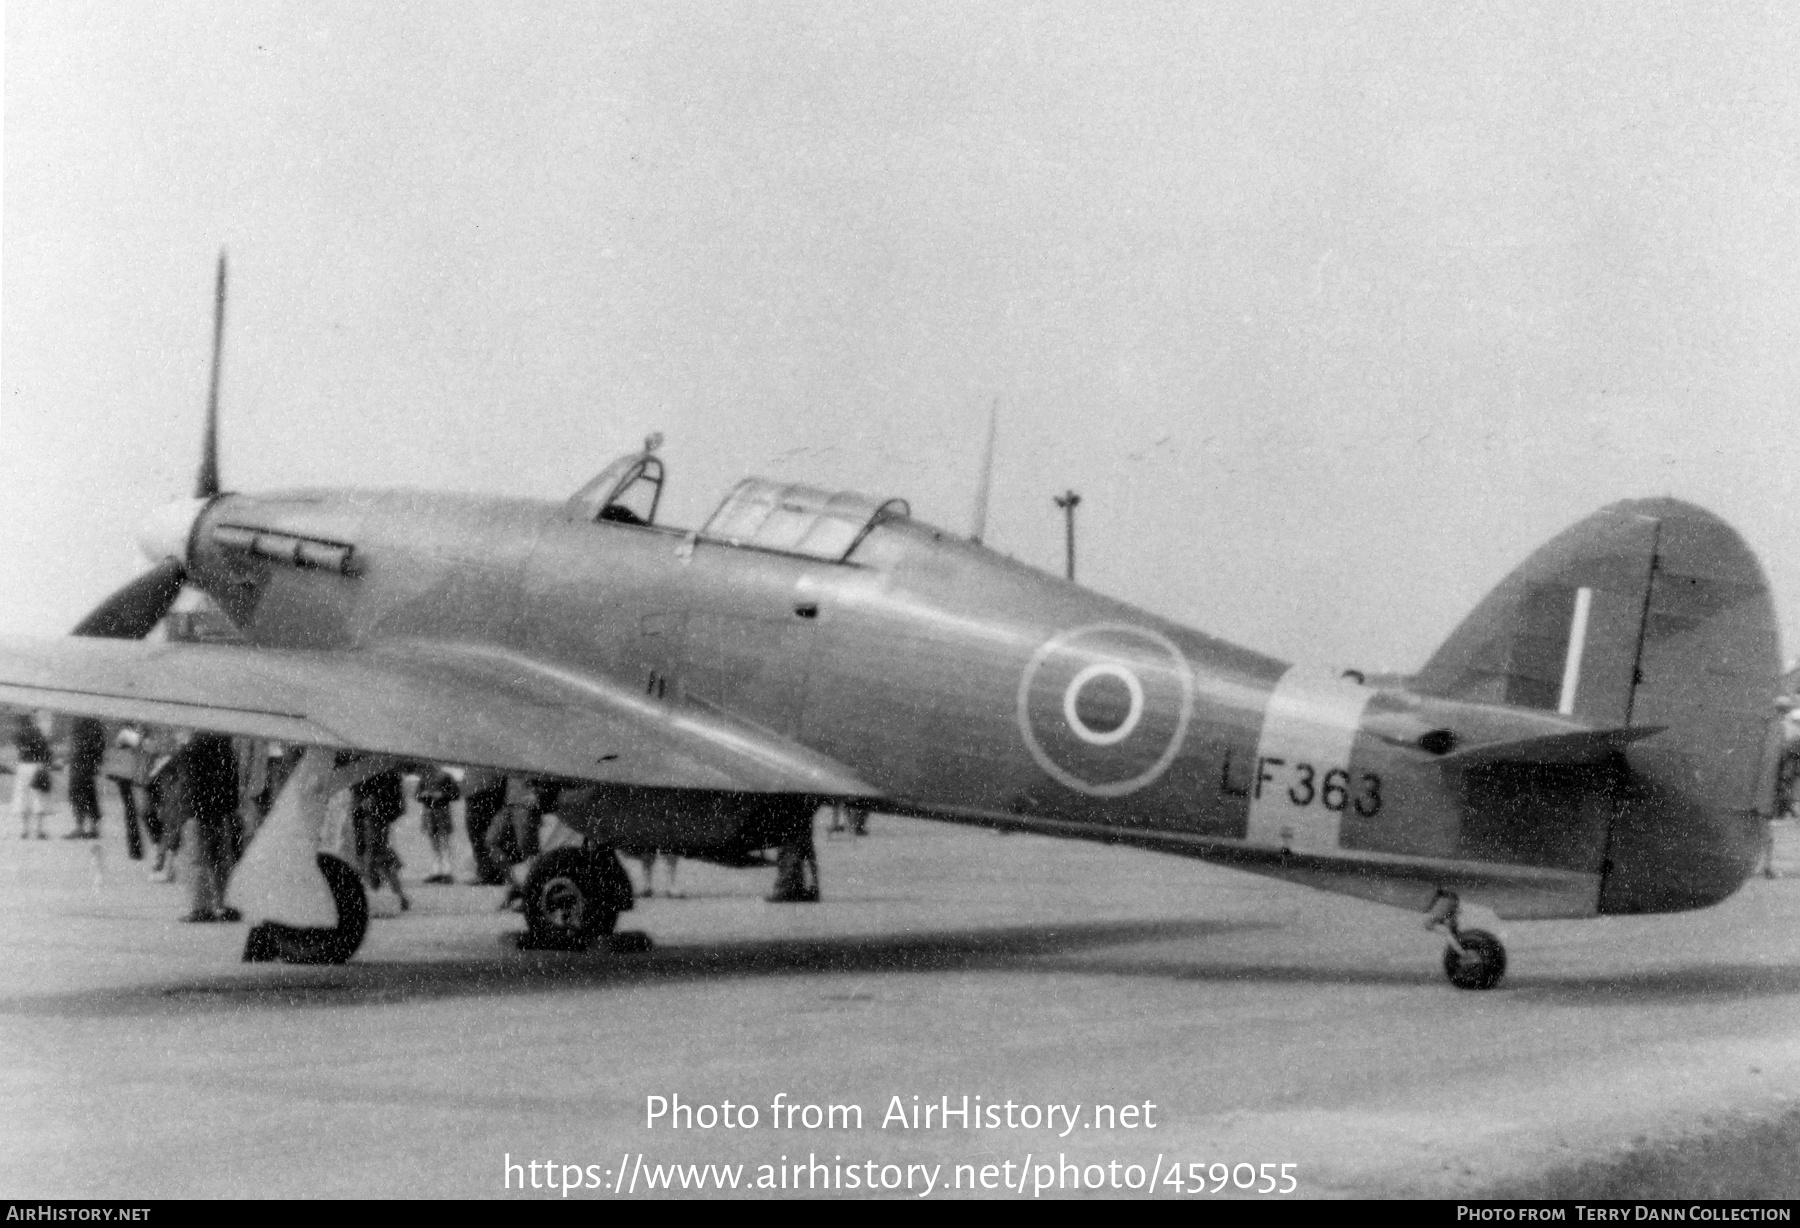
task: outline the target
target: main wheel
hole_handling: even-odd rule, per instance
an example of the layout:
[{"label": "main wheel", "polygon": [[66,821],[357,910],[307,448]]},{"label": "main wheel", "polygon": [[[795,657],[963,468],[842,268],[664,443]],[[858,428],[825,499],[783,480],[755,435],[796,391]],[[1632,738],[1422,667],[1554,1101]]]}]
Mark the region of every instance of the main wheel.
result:
[{"label": "main wheel", "polygon": [[287,963],[314,965],[344,963],[357,951],[367,932],[369,915],[366,896],[359,876],[353,868],[336,856],[323,853],[317,855],[318,868],[326,881],[336,908],[338,924],[334,927],[296,927],[277,922],[265,922],[253,928],[247,939],[244,960],[252,962],[277,959]]},{"label": "main wheel", "polygon": [[1503,977],[1506,967],[1505,947],[1496,936],[1484,930],[1467,930],[1456,935],[1462,949],[1460,953],[1455,945],[1447,946],[1444,955],[1444,970],[1452,984],[1462,989],[1482,990],[1494,987]]},{"label": "main wheel", "polygon": [[610,850],[597,853],[575,848],[561,848],[540,856],[530,871],[523,890],[528,945],[540,949],[585,950],[597,938],[612,933],[620,911],[631,906],[632,890],[628,877]]}]

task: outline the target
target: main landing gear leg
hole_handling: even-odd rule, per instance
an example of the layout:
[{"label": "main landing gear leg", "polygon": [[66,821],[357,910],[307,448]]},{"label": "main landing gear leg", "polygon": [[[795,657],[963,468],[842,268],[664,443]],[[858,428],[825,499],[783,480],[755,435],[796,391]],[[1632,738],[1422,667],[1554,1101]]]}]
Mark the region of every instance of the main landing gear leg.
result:
[{"label": "main landing gear leg", "polygon": [[308,746],[234,871],[227,890],[227,902],[240,910],[252,924],[243,955],[245,962],[280,961],[303,964],[338,964],[347,961],[361,945],[368,926],[367,898],[356,870],[336,856],[318,851],[330,797],[387,766],[386,758],[357,755],[340,766],[333,750]]},{"label": "main landing gear leg", "polygon": [[1448,939],[1443,960],[1446,975],[1452,984],[1463,989],[1480,990],[1493,988],[1502,978],[1506,968],[1506,954],[1502,942],[1491,932],[1481,929],[1464,929],[1459,924],[1461,905],[1455,893],[1440,891],[1427,913],[1426,929],[1444,929]]}]

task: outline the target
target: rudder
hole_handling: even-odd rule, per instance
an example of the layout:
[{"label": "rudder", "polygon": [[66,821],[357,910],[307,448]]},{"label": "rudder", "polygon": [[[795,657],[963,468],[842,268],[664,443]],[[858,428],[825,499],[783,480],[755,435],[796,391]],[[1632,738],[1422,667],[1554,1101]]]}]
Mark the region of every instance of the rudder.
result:
[{"label": "rudder", "polygon": [[1778,719],[1774,704],[1781,671],[1779,632],[1773,601],[1762,568],[1740,536],[1727,524],[1699,508],[1665,498],[1631,505],[1654,509],[1660,522],[1655,565],[1645,613],[1629,724],[1668,726],[1671,741],[1688,756],[1690,777],[1684,790],[1728,811],[1769,813],[1773,784],[1772,757]]}]

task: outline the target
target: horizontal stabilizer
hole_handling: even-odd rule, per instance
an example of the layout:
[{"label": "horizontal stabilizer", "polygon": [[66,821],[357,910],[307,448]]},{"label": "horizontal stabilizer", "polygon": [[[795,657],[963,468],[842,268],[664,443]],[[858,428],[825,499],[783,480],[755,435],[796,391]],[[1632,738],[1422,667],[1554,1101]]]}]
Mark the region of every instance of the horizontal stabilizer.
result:
[{"label": "horizontal stabilizer", "polygon": [[1444,755],[1436,761],[1444,766],[1469,767],[1499,762],[1553,765],[1575,765],[1601,762],[1635,742],[1663,732],[1664,726],[1645,726],[1585,730],[1474,745]]}]

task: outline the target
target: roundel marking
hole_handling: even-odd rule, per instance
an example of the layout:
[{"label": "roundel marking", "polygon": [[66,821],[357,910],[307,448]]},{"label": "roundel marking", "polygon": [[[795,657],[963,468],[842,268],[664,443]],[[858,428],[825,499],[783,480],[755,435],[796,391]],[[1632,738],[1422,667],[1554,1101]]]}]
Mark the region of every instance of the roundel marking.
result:
[{"label": "roundel marking", "polygon": [[[1091,664],[1079,671],[1064,692],[1063,711],[1070,728],[1080,738],[1091,745],[1108,746],[1121,742],[1133,732],[1143,716],[1144,690],[1137,676],[1124,666],[1110,662]],[[1078,698],[1087,683],[1101,676],[1119,679],[1126,688],[1130,699],[1125,719],[1110,731],[1098,730],[1089,725],[1078,711]]]},{"label": "roundel marking", "polygon": [[1024,744],[1038,766],[1064,786],[1089,796],[1108,798],[1130,795],[1157,780],[1179,755],[1192,713],[1194,686],[1190,665],[1178,646],[1166,636],[1151,629],[1124,623],[1097,623],[1058,633],[1038,647],[1024,669],[1017,694],[1016,719]]}]

